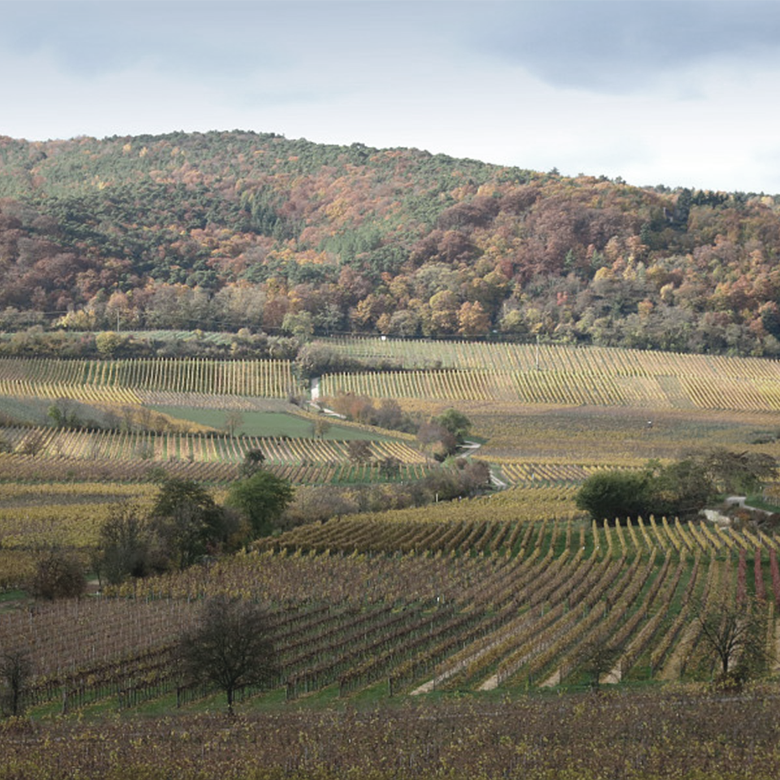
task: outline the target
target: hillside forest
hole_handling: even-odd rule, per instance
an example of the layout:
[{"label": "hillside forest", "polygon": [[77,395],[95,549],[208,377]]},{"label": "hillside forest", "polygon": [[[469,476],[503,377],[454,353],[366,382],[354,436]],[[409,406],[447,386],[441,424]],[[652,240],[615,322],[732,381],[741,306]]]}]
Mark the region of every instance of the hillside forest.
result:
[{"label": "hillside forest", "polygon": [[305,338],[344,333],[433,338],[495,338],[737,355],[780,355],[780,266],[780,196],[631,186],[620,180],[508,168],[414,150],[322,145],[275,135],[235,131],[35,142],[0,137],[0,331],[59,328],[77,331],[195,328]]}]

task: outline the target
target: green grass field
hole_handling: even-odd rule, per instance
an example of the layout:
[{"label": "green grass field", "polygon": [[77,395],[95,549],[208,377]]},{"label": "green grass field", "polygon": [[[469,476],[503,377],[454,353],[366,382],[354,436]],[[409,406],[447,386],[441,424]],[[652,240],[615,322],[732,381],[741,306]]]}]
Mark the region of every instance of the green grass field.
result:
[{"label": "green grass field", "polygon": [[[315,438],[315,425],[312,420],[287,413],[258,411],[254,412],[247,411],[240,414],[241,423],[235,429],[235,435],[270,437]],[[227,412],[217,409],[202,409],[167,406],[152,406],[154,410],[174,418],[187,420],[219,430],[225,430]],[[341,441],[358,439],[377,440],[386,438],[370,432],[352,427],[340,426],[327,420],[328,429],[324,432],[322,438]]]}]

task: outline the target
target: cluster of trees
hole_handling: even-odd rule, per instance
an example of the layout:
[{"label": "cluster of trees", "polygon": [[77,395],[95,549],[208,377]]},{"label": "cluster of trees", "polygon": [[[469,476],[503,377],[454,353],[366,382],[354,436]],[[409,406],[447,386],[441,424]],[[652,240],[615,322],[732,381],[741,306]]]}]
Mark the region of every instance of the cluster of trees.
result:
[{"label": "cluster of trees", "polygon": [[419,506],[424,506],[440,501],[447,501],[479,495],[491,490],[491,476],[488,464],[473,458],[457,458],[452,461],[452,468],[443,468],[432,471],[423,479],[409,482],[353,486],[349,487],[328,485],[298,487],[293,501],[286,509],[280,521],[282,527],[286,529],[311,522],[324,522],[331,518],[361,512],[375,512]]},{"label": "cluster of trees", "polygon": [[0,138],[0,319],[10,331],[43,321],[79,331],[154,328],[263,331],[301,339],[347,331],[400,336],[482,338],[497,332],[519,339],[541,336],[553,340],[634,347],[766,355],[780,354],[780,273],[777,268],[780,222],[777,198],[767,196],[634,187],[602,177],[569,178],[407,150],[319,145],[270,135],[234,132],[57,141],[34,145]]},{"label": "cluster of trees", "polygon": [[388,398],[377,401],[367,396],[350,393],[342,393],[338,395],[322,399],[322,405],[349,420],[363,424],[410,433],[416,432],[419,422],[411,415],[403,410],[397,400]]},{"label": "cluster of trees", "polygon": [[209,555],[237,550],[260,536],[271,533],[295,493],[288,481],[258,467],[252,461],[243,478],[232,483],[223,507],[217,504],[208,490],[195,481],[169,477],[163,477],[149,515],[145,515],[133,504],[118,504],[102,528],[92,564],[101,581],[115,585],[130,577],[141,577],[174,569],[183,569]]},{"label": "cluster of trees", "polygon": [[0,339],[0,356],[11,357],[108,358],[147,358],[158,357],[181,358],[194,357],[216,359],[296,359],[302,346],[297,338],[267,334],[263,332],[254,333],[245,328],[220,341],[206,340],[202,331],[192,330],[192,338],[178,338],[174,332],[169,338],[143,334],[108,331],[70,333],[62,330],[46,330],[41,323],[18,330],[14,317],[4,319],[0,313],[0,331],[9,331],[5,337]]},{"label": "cluster of trees", "polygon": [[777,477],[778,467],[776,459],[766,454],[751,452],[735,453],[722,448],[689,454],[681,459],[666,465],[651,460],[644,469],[633,471],[605,471],[592,474],[582,485],[576,499],[578,508],[588,512],[596,522],[608,522],[648,516],[689,518],[694,516],[709,503],[726,494],[747,494],[757,491],[763,482]]},{"label": "cluster of trees", "polygon": [[[423,479],[409,482],[354,486],[310,486],[294,489],[288,481],[264,469],[262,452],[253,449],[245,457],[239,479],[232,483],[223,504],[217,504],[209,490],[196,481],[160,475],[158,489],[150,510],[145,512],[132,502],[116,504],[100,530],[97,544],[91,556],[90,565],[102,584],[118,584],[132,577],[143,577],[186,568],[210,556],[237,551],[259,538],[303,524],[352,513],[418,506],[481,494],[492,488],[489,465],[476,459],[453,459],[449,467],[435,470]],[[81,595],[86,591],[85,562],[69,551],[54,548],[41,554],[27,588],[34,597],[50,600]],[[379,465],[392,477],[399,469],[398,461],[391,458]],[[356,459],[366,457],[362,442],[355,442],[354,455]]]},{"label": "cluster of trees", "polygon": [[325,374],[357,372],[371,372],[401,370],[403,366],[399,361],[386,359],[362,359],[351,357],[322,343],[302,343],[295,357],[295,366],[296,372],[301,379],[308,379]]},{"label": "cluster of trees", "polygon": [[[466,439],[471,429],[471,422],[468,417],[457,409],[449,408],[439,415],[423,419],[403,411],[396,399],[382,399],[377,404],[370,397],[348,393],[344,393],[334,397],[323,399],[324,405],[351,421],[409,433],[415,433],[418,440],[437,460],[442,461],[453,455],[466,443]],[[355,444],[354,460],[363,462],[367,461],[368,453],[362,458],[359,449],[361,445]]]}]

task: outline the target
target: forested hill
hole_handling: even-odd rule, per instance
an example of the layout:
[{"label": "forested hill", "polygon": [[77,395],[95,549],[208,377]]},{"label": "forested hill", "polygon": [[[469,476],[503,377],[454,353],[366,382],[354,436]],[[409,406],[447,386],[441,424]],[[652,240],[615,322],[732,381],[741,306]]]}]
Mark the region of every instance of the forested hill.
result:
[{"label": "forested hill", "polygon": [[348,331],[405,336],[481,337],[495,331],[516,337],[648,348],[767,355],[780,355],[780,218],[778,197],[631,186],[604,178],[570,178],[430,154],[416,150],[321,145],[274,135],[235,131],[41,142],[0,140],[0,329],[38,320],[78,329],[182,327],[324,334]]}]

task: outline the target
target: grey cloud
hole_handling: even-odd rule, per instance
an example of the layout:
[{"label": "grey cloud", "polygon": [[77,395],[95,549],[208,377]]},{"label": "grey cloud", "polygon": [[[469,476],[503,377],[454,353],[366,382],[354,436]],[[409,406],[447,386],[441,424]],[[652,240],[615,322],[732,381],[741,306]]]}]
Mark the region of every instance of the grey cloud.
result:
[{"label": "grey cloud", "polygon": [[223,2],[150,2],[146,0],[103,2],[90,0],[54,2],[22,2],[0,3],[3,13],[3,23],[0,27],[0,44],[22,54],[48,52],[63,69],[81,76],[94,76],[118,71],[144,60],[153,62],[158,68],[224,76],[237,75],[259,64],[275,65],[282,56],[275,48],[274,41],[280,35],[290,35],[295,16],[277,3]]},{"label": "grey cloud", "polygon": [[749,59],[769,57],[780,61],[780,4],[758,0],[720,1],[682,0],[559,0],[555,2],[485,3],[482,19],[476,30],[464,35],[471,45],[504,61],[522,66],[540,78],[554,85],[621,93],[645,87],[660,74],[677,72],[700,63],[724,58]]},{"label": "grey cloud", "polygon": [[115,72],[143,60],[152,61],[157,67],[216,77],[245,75],[258,67],[272,72],[320,56],[332,59],[354,60],[356,67],[367,51],[396,51],[403,57],[404,46],[420,46],[426,35],[442,36],[432,27],[446,25],[448,2],[349,1],[287,0],[194,0],[160,0],[119,0],[113,3],[102,0],[16,0],[0,3],[3,15],[0,27],[0,44],[19,53],[49,52],[63,69],[85,77]]}]

